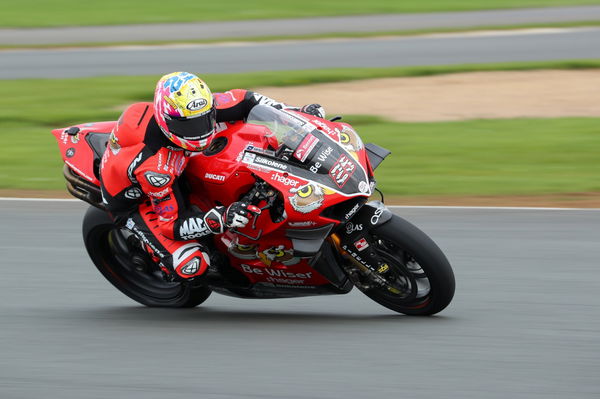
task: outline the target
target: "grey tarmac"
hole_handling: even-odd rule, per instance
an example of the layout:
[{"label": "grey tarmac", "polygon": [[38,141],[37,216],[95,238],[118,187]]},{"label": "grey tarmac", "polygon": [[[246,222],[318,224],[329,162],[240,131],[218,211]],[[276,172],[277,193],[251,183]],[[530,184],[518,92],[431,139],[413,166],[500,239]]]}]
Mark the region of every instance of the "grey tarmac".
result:
[{"label": "grey tarmac", "polygon": [[587,22],[600,20],[600,6],[581,6],[577,7],[562,7],[430,13],[367,15],[288,19],[160,24],[109,26],[0,29],[0,45],[54,45],[80,43],[107,43],[157,41],[212,40],[230,38],[285,36],[359,32],[409,31],[430,29],[475,28],[485,26],[498,26],[571,22]]},{"label": "grey tarmac", "polygon": [[137,46],[85,49],[81,48],[53,50],[12,50],[0,51],[0,79],[86,77],[120,75],[160,75],[175,70],[198,71],[204,73],[227,73],[348,67],[379,67],[532,61],[591,58],[600,58],[600,28],[579,28],[575,29],[552,29],[512,32],[495,32],[487,34],[455,34],[414,37],[394,37],[363,39],[335,39],[312,41],[297,41],[161,46]]},{"label": "grey tarmac", "polygon": [[393,314],[355,290],[348,295],[278,300],[242,300],[214,295],[202,306],[191,310],[152,309],[139,306],[110,286],[89,261],[82,244],[80,224],[86,204],[76,202],[2,200],[0,204],[0,253],[2,276],[0,280],[0,395],[3,399],[48,398],[74,399],[91,398],[317,398],[359,398],[384,397],[429,398],[599,398],[600,338],[600,210],[577,210],[398,208],[394,210],[431,235],[448,256],[456,273],[457,289],[453,303],[436,317],[416,318]]}]

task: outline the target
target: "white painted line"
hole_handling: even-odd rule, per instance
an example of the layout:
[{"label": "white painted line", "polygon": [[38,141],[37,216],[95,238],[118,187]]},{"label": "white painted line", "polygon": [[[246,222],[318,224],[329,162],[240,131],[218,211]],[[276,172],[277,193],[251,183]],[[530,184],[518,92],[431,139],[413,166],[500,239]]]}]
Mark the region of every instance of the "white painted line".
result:
[{"label": "white painted line", "polygon": [[[509,207],[487,206],[410,206],[388,205],[389,208],[394,209],[460,209],[503,210],[540,210],[544,211],[546,210],[569,211],[600,211],[600,208],[568,208],[546,207]],[[84,201],[77,199],[65,199],[43,198],[30,198],[8,197],[0,197],[0,201],[27,201],[34,202],[32,201],[63,202],[80,202],[84,203]]]},{"label": "white painted line", "polygon": [[96,51],[142,51],[168,49],[194,49],[232,47],[265,46],[324,42],[322,43],[362,41],[432,39],[444,39],[478,37],[497,37],[514,36],[558,34],[600,30],[597,26],[588,27],[554,28],[520,28],[501,30],[469,30],[456,32],[413,34],[401,34],[396,35],[382,34],[378,36],[357,37],[353,38],[343,37],[320,38],[314,39],[281,39],[262,41],[239,41],[225,39],[219,42],[203,43],[177,43],[155,44],[118,44],[103,46],[88,46],[66,45],[55,48],[6,48],[0,49],[1,52],[37,52],[58,50],[63,51],[79,51],[83,50]]},{"label": "white painted line", "polygon": [[596,27],[576,27],[572,28],[530,28],[498,30],[482,30],[458,32],[440,33],[432,33],[412,36],[412,37],[435,38],[453,38],[476,37],[496,37],[515,36],[538,35],[558,34],[591,31],[598,31],[600,28]]},{"label": "white painted line", "polygon": [[0,197],[0,201],[43,201],[64,202],[83,202],[82,200],[74,199],[69,199],[47,198],[30,198],[10,197]]}]

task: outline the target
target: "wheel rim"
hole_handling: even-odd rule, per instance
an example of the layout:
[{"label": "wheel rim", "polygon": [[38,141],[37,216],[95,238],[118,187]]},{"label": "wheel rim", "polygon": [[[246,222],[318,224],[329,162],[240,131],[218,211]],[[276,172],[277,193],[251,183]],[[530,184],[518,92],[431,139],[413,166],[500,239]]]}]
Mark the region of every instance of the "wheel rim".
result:
[{"label": "wheel rim", "polygon": [[121,229],[113,228],[100,232],[98,238],[99,250],[99,259],[104,268],[103,272],[108,279],[116,282],[117,287],[121,288],[127,295],[140,296],[152,299],[159,302],[172,302],[184,297],[186,294],[186,286],[180,282],[169,282],[165,281],[160,270],[156,264],[147,271],[140,271],[137,265],[131,261],[131,253],[127,249],[123,247],[124,238]]},{"label": "wheel rim", "polygon": [[390,240],[383,237],[374,237],[376,243],[375,250],[382,260],[389,266],[389,270],[385,273],[384,278],[388,281],[389,285],[385,287],[380,286],[372,288],[370,292],[383,300],[412,309],[417,309],[426,306],[431,302],[431,284],[427,275],[417,260],[409,251],[398,246]]}]

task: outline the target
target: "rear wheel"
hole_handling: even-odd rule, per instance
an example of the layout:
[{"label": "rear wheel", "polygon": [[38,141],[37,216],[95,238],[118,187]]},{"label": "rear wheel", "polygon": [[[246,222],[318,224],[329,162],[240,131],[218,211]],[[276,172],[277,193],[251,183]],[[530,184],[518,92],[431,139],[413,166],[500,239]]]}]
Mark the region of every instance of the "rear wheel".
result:
[{"label": "rear wheel", "polygon": [[386,284],[357,284],[358,288],[370,298],[382,305],[392,310],[409,315],[430,315],[440,312],[451,302],[455,289],[455,281],[452,269],[446,257],[437,245],[424,233],[412,224],[398,216],[394,215],[391,220],[371,231],[376,253],[389,269],[380,275],[385,279]]},{"label": "rear wheel", "polygon": [[158,266],[142,253],[134,254],[128,239],[131,234],[127,229],[121,229],[116,226],[105,212],[91,206],[86,213],[83,223],[83,235],[85,246],[92,261],[105,278],[114,286],[130,298],[144,305],[154,307],[194,307],[205,301],[212,292],[209,288],[202,286],[195,286],[188,282],[169,282],[165,280]]}]

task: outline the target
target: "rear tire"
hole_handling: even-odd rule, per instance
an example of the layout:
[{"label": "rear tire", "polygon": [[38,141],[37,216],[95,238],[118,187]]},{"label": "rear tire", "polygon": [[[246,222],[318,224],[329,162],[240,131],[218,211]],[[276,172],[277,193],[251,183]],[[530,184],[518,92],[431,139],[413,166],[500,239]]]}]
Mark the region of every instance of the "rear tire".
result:
[{"label": "rear tire", "polygon": [[379,286],[368,289],[360,289],[370,298],[381,305],[397,312],[409,315],[432,315],[439,312],[448,306],[452,299],[455,291],[455,279],[451,266],[446,257],[440,249],[426,234],[410,223],[397,215],[393,215],[392,219],[371,231],[376,244],[375,249],[379,256],[385,260],[391,268],[386,277],[396,276],[395,281],[401,286],[400,293],[394,293],[384,287]]},{"label": "rear tire", "polygon": [[106,212],[91,206],[86,212],[83,222],[83,237],[85,246],[92,261],[103,276],[114,286],[130,298],[146,306],[154,307],[188,308],[197,306],[206,300],[211,294],[211,290],[204,286],[195,286],[190,282],[168,282],[163,279],[162,274],[156,266],[153,271],[139,271],[131,260],[131,253],[123,249],[124,233],[127,231],[116,227]]}]

